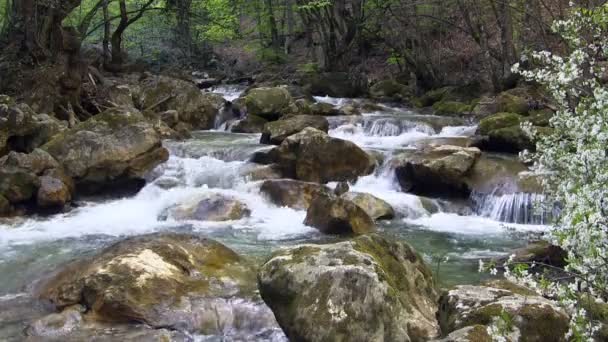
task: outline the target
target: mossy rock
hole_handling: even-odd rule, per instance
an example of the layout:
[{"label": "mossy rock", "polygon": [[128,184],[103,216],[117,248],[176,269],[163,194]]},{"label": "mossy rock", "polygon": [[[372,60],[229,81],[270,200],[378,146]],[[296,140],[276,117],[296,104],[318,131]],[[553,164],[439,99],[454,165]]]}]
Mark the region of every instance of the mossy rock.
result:
[{"label": "mossy rock", "polygon": [[265,124],[260,142],[263,144],[272,144],[279,145],[288,137],[299,132],[308,127],[311,127],[327,133],[329,129],[329,123],[325,117],[313,115],[298,115],[271,122]]},{"label": "mossy rock", "polygon": [[0,195],[0,217],[9,215],[12,211],[12,206],[8,199],[2,195]]},{"label": "mossy rock", "polygon": [[[205,333],[212,333],[217,314],[223,310],[237,312],[247,306],[246,300],[243,307],[218,306],[217,302],[237,296],[246,299],[255,297],[255,273],[253,265],[230,249],[215,241],[192,235],[156,233],[127,239],[110,246],[91,258],[74,262],[63,267],[40,287],[39,297],[49,301],[60,309],[79,304],[85,306],[92,319],[122,323],[144,323],[153,327],[172,327]],[[218,312],[209,311],[206,307],[215,308]]]},{"label": "mossy rock", "polygon": [[506,112],[502,112],[490,116],[481,120],[479,124],[478,132],[483,135],[488,135],[492,131],[503,128],[519,125],[523,118],[521,115],[514,113]]},{"label": "mossy rock", "polygon": [[431,271],[420,256],[407,243],[387,239],[375,234],[369,234],[349,241],[326,245],[304,245],[278,251],[262,266],[258,274],[259,289],[264,301],[271,307],[280,325],[291,341],[421,341],[436,337],[439,331],[435,317],[437,294],[433,284]]},{"label": "mossy rock", "polygon": [[550,123],[550,119],[553,117],[554,113],[552,110],[548,109],[544,109],[540,110],[537,110],[531,111],[526,119],[526,121],[527,121],[531,122],[534,126],[547,127],[548,127]]},{"label": "mossy rock", "polygon": [[433,342],[493,342],[493,337],[489,335],[487,327],[482,325],[475,325],[460,329],[450,333],[447,337],[439,340],[433,340]]},{"label": "mossy rock", "polygon": [[437,115],[465,114],[467,114],[471,112],[473,108],[470,104],[454,101],[440,101],[433,104],[434,113]]},{"label": "mossy rock", "polygon": [[370,87],[370,94],[372,98],[380,100],[387,100],[402,101],[410,98],[412,94],[410,89],[405,85],[400,83],[392,79],[387,80],[383,80],[376,83]]},{"label": "mossy rock", "polygon": [[443,331],[451,332],[465,327],[478,325],[489,326],[494,324],[505,315],[509,316],[513,326],[513,330],[518,332],[521,341],[529,342],[558,341],[566,341],[566,333],[568,329],[569,316],[554,302],[538,296],[514,293],[513,291],[491,287],[465,285],[458,286],[444,294],[440,301],[440,321]]},{"label": "mossy rock", "polygon": [[450,86],[440,88],[432,90],[427,92],[418,98],[416,102],[422,107],[428,107],[442,100],[446,94],[455,89],[455,87],[451,86]]},{"label": "mossy rock", "polygon": [[19,168],[9,167],[0,169],[0,195],[12,203],[15,204],[27,201],[33,198],[40,184],[38,177],[30,172]]},{"label": "mossy rock", "polygon": [[530,109],[530,104],[528,99],[508,93],[509,92],[504,92],[497,95],[498,109],[501,112],[506,112],[515,113],[523,115],[527,115]]},{"label": "mossy rock", "polygon": [[244,119],[240,120],[230,127],[231,132],[236,133],[251,133],[249,134],[263,133],[264,125],[269,122],[265,119],[255,115],[249,115]]},{"label": "mossy rock", "polygon": [[533,142],[530,138],[527,133],[525,133],[519,125],[492,130],[488,135],[490,140],[490,145],[494,146],[493,150],[507,152],[518,152],[527,149],[532,150],[535,146]]},{"label": "mossy rock", "polygon": [[307,210],[310,206],[310,204],[315,197],[321,194],[329,195],[331,191],[328,187],[317,183],[305,182],[286,179],[278,179],[276,180],[268,180],[263,183],[260,188],[260,192],[264,194],[272,203],[278,206],[284,206],[299,210]]},{"label": "mossy rock", "polygon": [[256,88],[249,90],[245,98],[245,106],[249,115],[255,115],[268,120],[275,120],[284,115],[289,113],[296,112],[292,97],[287,89],[282,87],[274,87],[272,88]]}]

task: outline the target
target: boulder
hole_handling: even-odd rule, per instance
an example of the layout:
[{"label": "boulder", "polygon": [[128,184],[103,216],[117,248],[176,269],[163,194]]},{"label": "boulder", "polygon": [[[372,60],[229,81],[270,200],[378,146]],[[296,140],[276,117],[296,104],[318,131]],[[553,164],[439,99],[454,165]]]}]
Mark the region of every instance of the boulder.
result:
[{"label": "boulder", "polygon": [[278,87],[272,88],[256,88],[249,90],[244,98],[246,110],[248,115],[255,115],[268,120],[275,120],[284,115],[297,112],[291,96],[286,88]]},{"label": "boulder", "polygon": [[175,110],[168,110],[161,113],[160,114],[160,120],[164,122],[168,127],[175,127],[179,122],[179,112]]},{"label": "boulder", "polygon": [[39,147],[48,141],[55,135],[67,129],[67,124],[52,117],[46,114],[36,114],[27,104],[15,104],[9,97],[0,103],[0,157],[12,150],[19,152],[23,152],[28,153]]},{"label": "boulder", "polygon": [[263,130],[268,121],[265,119],[255,115],[249,115],[245,118],[240,120],[233,124],[230,128],[231,132],[236,133],[250,133],[254,134],[258,133],[262,133]]},{"label": "boulder", "polygon": [[71,200],[71,192],[69,186],[67,185],[59,179],[48,176],[43,176],[39,178],[40,185],[36,197],[38,206],[42,208],[51,207],[62,207]]},{"label": "boulder", "polygon": [[474,325],[457,330],[451,333],[446,337],[442,339],[433,340],[433,342],[494,342],[493,337],[489,334],[486,326],[480,325]]},{"label": "boulder", "polygon": [[308,127],[298,133],[290,136],[282,142],[280,146],[275,148],[268,153],[266,161],[279,165],[285,174],[295,179],[312,182],[325,183],[332,181],[352,181],[361,176],[370,174],[375,166],[375,161],[364,151],[352,142],[331,137],[324,132],[310,127]]},{"label": "boulder", "polygon": [[508,127],[492,130],[483,138],[474,144],[476,146],[483,150],[510,153],[517,153],[526,149],[531,150],[535,149],[535,143],[526,132],[524,132],[520,125],[515,125]]},{"label": "boulder", "polygon": [[527,116],[526,121],[528,121],[532,123],[532,125],[542,127],[548,127],[550,124],[550,119],[553,117],[554,113],[552,110],[548,109],[543,109],[541,110],[535,110],[530,112],[528,118]]},{"label": "boulder", "polygon": [[375,231],[376,227],[372,218],[360,207],[353,202],[343,198],[330,194],[319,194],[313,198],[308,209],[304,223],[308,226],[313,227],[326,234],[344,234],[349,235],[351,234],[358,235],[370,233]]},{"label": "boulder", "polygon": [[322,102],[319,102],[315,103],[310,106],[310,110],[313,115],[328,116],[338,116],[343,114],[340,110],[333,105],[328,103]]},{"label": "boulder", "polygon": [[197,197],[185,203],[176,206],[169,209],[168,216],[178,221],[185,220],[212,221],[223,221],[238,220],[249,216],[251,212],[245,204],[232,197],[213,193],[214,194],[206,194]]},{"label": "boulder", "polygon": [[340,113],[340,115],[351,116],[358,116],[362,115],[360,108],[353,106],[355,105],[349,104],[348,104],[341,106],[338,110]]},{"label": "boulder", "polygon": [[452,115],[452,114],[456,115],[467,114],[471,112],[472,108],[471,104],[455,101],[440,101],[433,104],[434,114],[439,115]]},{"label": "boulder", "polygon": [[402,189],[404,191],[422,195],[443,195],[451,197],[468,197],[471,190],[465,178],[481,154],[480,149],[445,145],[404,153],[391,161]]},{"label": "boulder", "polygon": [[76,183],[96,186],[115,182],[141,180],[147,172],[168,159],[168,151],[162,147],[160,138],[152,125],[148,123],[138,110],[127,108],[115,108],[106,111],[56,136],[49,142],[42,147],[62,165],[69,177],[74,179]]},{"label": "boulder", "polygon": [[313,72],[302,75],[302,83],[307,85],[312,95],[319,96],[327,96],[343,98],[352,98],[362,96],[366,94],[368,90],[368,83],[366,75],[354,72],[332,72],[318,73]]},{"label": "boulder", "polygon": [[263,299],[273,311],[277,320],[290,341],[423,341],[437,336],[439,331],[435,316],[437,309],[437,296],[433,283],[431,271],[420,256],[406,243],[387,239],[371,233],[348,241],[326,245],[304,245],[276,251],[261,268],[258,274],[259,289]]},{"label": "boulder", "polygon": [[568,329],[569,316],[556,303],[541,297],[532,295],[527,291],[520,291],[516,286],[508,289],[481,286],[461,285],[445,293],[440,300],[440,311],[438,315],[442,330],[447,333],[467,327],[480,325],[490,327],[498,324],[506,315],[513,326],[509,337],[519,336],[515,340],[528,342],[537,341],[566,341],[565,337]]},{"label": "boulder", "polygon": [[385,201],[370,194],[364,193],[353,192],[349,192],[342,195],[342,198],[346,199],[354,203],[365,211],[372,219],[377,220],[389,220],[394,218],[395,214],[394,210],[390,204]]},{"label": "boulder", "polygon": [[74,191],[74,187],[71,179],[65,175],[58,162],[49,155],[46,151],[40,149],[36,149],[29,154],[23,153],[11,152],[0,159],[0,195],[11,204],[15,205],[23,203],[32,204],[36,203],[39,208],[57,207],[61,207],[70,201]]},{"label": "boulder", "polygon": [[260,190],[272,203],[278,206],[284,206],[299,210],[307,210],[309,207],[313,199],[318,195],[323,194],[327,195],[331,193],[331,190],[326,186],[315,183],[284,179],[278,179],[276,180],[267,180],[261,185]]},{"label": "boulder", "polygon": [[506,112],[502,112],[490,116],[481,120],[479,124],[478,130],[479,134],[484,135],[489,135],[492,131],[513,126],[519,126],[522,121],[523,117],[518,114]]},{"label": "boulder", "polygon": [[[228,248],[215,241],[193,235],[165,233],[158,233],[125,239],[107,248],[92,257],[67,264],[40,285],[37,294],[41,299],[49,301],[60,310],[75,305],[83,305],[90,320],[119,323],[143,323],[155,328],[164,328],[208,334],[218,334],[228,315],[235,322],[245,325],[253,318],[247,316],[253,304],[251,300],[255,297],[255,269],[249,262]],[[259,317],[268,316],[271,322],[271,312],[262,310],[253,313]],[[234,297],[243,298],[234,301]]]},{"label": "boulder", "polygon": [[2,216],[6,216],[11,214],[13,210],[13,208],[10,202],[4,195],[0,194],[0,217]]},{"label": "boulder", "polygon": [[397,80],[390,79],[386,80],[383,80],[376,83],[371,86],[369,91],[371,98],[382,101],[403,101],[409,99],[412,95],[411,91],[407,86],[396,81]]},{"label": "boulder", "polygon": [[311,127],[327,133],[329,129],[329,122],[323,117],[311,115],[296,115],[276,121],[265,124],[262,132],[261,143],[264,144],[272,144],[279,145],[288,137],[299,132],[308,127]]},{"label": "boulder", "polygon": [[253,181],[268,180],[279,179],[283,178],[280,168],[275,165],[253,165],[253,167],[249,169],[244,172],[244,177],[249,180]]},{"label": "boulder", "polygon": [[195,129],[209,129],[214,127],[215,120],[219,107],[216,101],[208,96],[203,94],[193,83],[164,76],[152,76],[141,80],[141,89],[137,96],[136,106],[143,111],[147,111],[152,110],[158,112],[163,112],[169,110],[175,110],[178,112],[180,121],[188,123]]}]

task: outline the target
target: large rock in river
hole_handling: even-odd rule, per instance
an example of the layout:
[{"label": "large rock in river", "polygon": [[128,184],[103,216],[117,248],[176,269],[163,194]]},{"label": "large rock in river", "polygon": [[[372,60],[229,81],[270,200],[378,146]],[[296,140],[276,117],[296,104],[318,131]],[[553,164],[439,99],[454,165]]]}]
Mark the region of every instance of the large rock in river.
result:
[{"label": "large rock in river", "polygon": [[365,211],[372,219],[377,220],[389,220],[394,218],[395,214],[394,210],[390,204],[383,200],[370,194],[365,193],[353,192],[348,192],[344,194],[343,193],[342,197],[354,203]]},{"label": "large rock in river", "polygon": [[264,300],[272,309],[279,323],[291,341],[424,341],[436,336],[439,331],[435,316],[437,310],[436,295],[431,272],[422,259],[407,243],[388,240],[375,234],[369,234],[349,241],[326,245],[304,245],[278,251],[262,266],[258,274],[259,289]]},{"label": "large rock in river", "polygon": [[148,123],[140,112],[131,108],[115,108],[106,111],[56,136],[42,147],[47,151],[63,166],[68,176],[73,178],[77,183],[91,185],[101,185],[114,182],[136,180],[142,179],[145,173],[168,159],[168,151],[162,147],[160,138],[152,125]]},{"label": "large rock in river", "polygon": [[468,196],[471,190],[465,178],[481,154],[479,148],[472,148],[444,145],[405,153],[397,157],[391,162],[395,168],[398,181],[404,191],[425,195]]},{"label": "large rock in river", "polygon": [[267,196],[272,203],[279,206],[286,206],[294,209],[303,210],[307,210],[315,196],[322,194],[329,195],[332,191],[327,187],[318,183],[304,182],[295,180],[283,179],[278,179],[276,180],[268,180],[263,183],[260,188],[260,191]]},{"label": "large rock in river", "polygon": [[324,117],[312,115],[296,115],[286,118],[265,124],[260,142],[264,144],[272,144],[279,145],[288,137],[299,132],[308,127],[311,127],[327,133],[329,128],[329,123]]},{"label": "large rock in river", "polygon": [[255,115],[268,120],[274,120],[286,114],[295,113],[297,109],[289,92],[286,88],[280,87],[275,87],[273,88],[256,88],[249,90],[244,98],[245,107],[248,115]]},{"label": "large rock in river", "polygon": [[313,198],[308,210],[304,223],[309,226],[315,227],[322,232],[328,234],[352,234],[359,235],[373,232],[377,229],[373,220],[366,211],[351,201],[331,194],[319,194]]},{"label": "large rock in river", "polygon": [[512,330],[507,337],[524,342],[559,341],[566,341],[566,333],[568,329],[569,316],[555,303],[542,297],[533,295],[530,291],[513,286],[508,289],[481,286],[461,285],[445,293],[440,300],[440,311],[439,316],[442,332],[447,333],[467,327],[485,326],[490,327],[499,324],[503,317],[508,316],[512,326]]},{"label": "large rock in river", "polygon": [[249,216],[251,212],[245,204],[232,197],[214,193],[209,194],[204,194],[193,199],[185,203],[180,204],[173,207],[168,210],[168,216],[176,220],[181,220],[220,221],[238,220]]},{"label": "large rock in river", "polygon": [[[92,319],[109,322],[124,323],[144,323],[157,328],[194,331],[206,334],[218,333],[222,320],[231,315],[235,325],[240,324],[245,326],[254,320],[247,315],[267,316],[272,323],[271,313],[251,311],[251,302],[246,299],[255,297],[255,269],[250,263],[228,248],[215,241],[192,235],[168,234],[152,234],[127,239],[112,245],[91,258],[70,263],[40,286],[39,296],[61,309],[79,304],[84,306]],[[233,301],[234,297],[243,298]]]},{"label": "large rock in river", "polygon": [[270,151],[266,161],[277,164],[282,168],[285,175],[289,175],[293,178],[305,181],[324,183],[332,181],[345,181],[354,180],[361,176],[370,174],[375,166],[375,161],[367,153],[351,142],[331,137],[324,132],[308,126],[300,132],[289,137],[282,142],[280,146]]}]

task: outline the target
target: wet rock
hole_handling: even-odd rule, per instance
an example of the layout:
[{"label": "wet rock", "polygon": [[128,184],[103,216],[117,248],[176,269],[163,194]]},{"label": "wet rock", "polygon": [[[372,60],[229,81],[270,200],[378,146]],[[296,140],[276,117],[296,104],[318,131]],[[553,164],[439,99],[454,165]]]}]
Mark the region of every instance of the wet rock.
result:
[{"label": "wet rock", "polygon": [[55,169],[60,167],[59,163],[47,152],[41,149],[36,149],[29,153],[24,153],[12,152],[4,157],[0,158],[0,167],[12,167],[26,170],[36,175],[41,174],[46,170]]},{"label": "wet rock", "polygon": [[508,315],[513,325],[512,337],[519,336],[518,341],[565,341],[565,335],[568,329],[569,316],[556,303],[541,297],[527,294],[521,294],[505,289],[490,287],[466,285],[461,285],[445,293],[440,300],[440,309],[439,318],[442,331],[451,332],[465,327],[480,325],[488,327],[496,324],[501,316]]},{"label": "wet rock", "polygon": [[370,194],[364,193],[353,192],[349,192],[342,195],[343,198],[351,201],[364,210],[372,219],[377,220],[389,220],[394,218],[395,214],[394,210],[390,204],[385,201]]},{"label": "wet rock", "polygon": [[15,104],[12,100],[0,104],[0,156],[4,155],[12,150],[19,152],[30,152],[39,147],[48,141],[55,135],[67,129],[67,124],[52,117],[46,114],[36,114],[27,104]]},{"label": "wet rock", "polygon": [[480,325],[474,325],[457,330],[451,333],[446,337],[442,339],[434,340],[432,341],[436,342],[493,342],[493,338],[489,334],[486,326]]},{"label": "wet rock", "polygon": [[76,305],[67,308],[61,312],[51,314],[36,320],[27,327],[26,335],[50,339],[63,337],[80,328],[83,321],[83,313],[86,309],[80,305]]},{"label": "wet rock", "polygon": [[71,199],[71,193],[70,188],[59,179],[48,176],[43,176],[39,178],[40,185],[36,197],[38,206],[42,208],[53,207],[61,207],[68,203]]},{"label": "wet rock", "polygon": [[313,115],[328,116],[337,116],[342,115],[341,111],[337,108],[331,104],[322,102],[318,102],[311,105],[310,109]]},{"label": "wet rock", "polygon": [[218,194],[206,194],[188,202],[169,209],[169,217],[178,220],[220,221],[238,220],[249,216],[251,212],[245,204],[231,197]]},{"label": "wet rock", "polygon": [[286,88],[278,87],[272,88],[256,88],[249,90],[245,98],[245,105],[248,115],[255,115],[268,120],[275,120],[286,114],[294,113],[297,111],[294,104],[291,96]]},{"label": "wet rock", "polygon": [[264,300],[272,309],[279,323],[291,341],[421,341],[436,337],[439,331],[435,316],[437,308],[435,290],[430,269],[425,265],[423,260],[407,243],[388,240],[375,234],[358,237],[352,240],[328,245],[304,245],[278,251],[262,266],[258,274],[259,289]]},{"label": "wet rock", "polygon": [[[96,321],[131,324],[144,323],[152,327],[209,334],[218,334],[218,323],[230,316],[236,324],[252,323],[252,329],[258,327],[254,318],[245,314],[251,311],[252,299],[255,295],[255,271],[251,264],[233,251],[215,241],[192,235],[170,234],[150,234],[127,239],[110,246],[91,258],[70,263],[42,284],[39,291],[40,298],[52,302],[59,310],[79,304],[85,307],[89,318]],[[259,317],[272,317],[269,312],[261,308],[254,313]]]},{"label": "wet rock", "polygon": [[347,105],[342,106],[338,109],[340,113],[340,115],[353,116],[357,116],[361,115],[361,113],[360,109],[351,104],[347,104]]},{"label": "wet rock", "polygon": [[6,216],[11,214],[13,209],[11,204],[7,198],[2,195],[0,195],[0,216]]},{"label": "wet rock", "polygon": [[374,221],[366,212],[366,211],[351,201],[331,194],[320,194],[313,198],[308,209],[304,223],[309,226],[313,227],[326,234],[351,235],[349,234],[359,235],[374,232],[376,228]]},{"label": "wet rock", "polygon": [[355,180],[360,176],[371,174],[375,166],[375,161],[367,153],[351,142],[331,137],[325,133],[316,129],[308,127],[296,134],[290,136],[282,142],[280,146],[270,151],[267,156],[269,161],[278,164],[283,170],[284,174],[299,180],[322,183],[333,181],[350,181]]},{"label": "wet rock", "polygon": [[260,190],[272,203],[278,206],[284,206],[299,210],[306,210],[309,208],[312,201],[317,195],[324,194],[330,194],[331,190],[327,187],[316,183],[305,182],[285,179],[280,179],[276,180],[270,180],[266,181],[261,185]]},{"label": "wet rock", "polygon": [[102,185],[114,182],[139,180],[143,179],[144,174],[156,166],[168,159],[168,151],[162,147],[160,137],[154,129],[137,110],[126,108],[114,108],[96,116],[55,137],[42,148],[50,154],[63,166],[67,175],[80,184],[95,185]]},{"label": "wet rock", "polygon": [[236,133],[251,133],[253,134],[258,133],[262,133],[264,127],[268,121],[265,119],[258,116],[252,115],[248,115],[246,118],[238,121],[230,127],[231,132]]},{"label": "wet rock", "polygon": [[327,133],[329,128],[329,124],[326,118],[312,115],[298,115],[265,124],[262,132],[261,143],[264,144],[272,144],[279,145],[288,137],[299,132],[308,127],[311,127]]},{"label": "wet rock", "polygon": [[521,115],[513,113],[505,112],[501,112],[503,113],[498,113],[485,118],[480,121],[478,130],[479,134],[486,135],[490,134],[492,131],[513,126],[519,126],[523,118]]},{"label": "wet rock", "polygon": [[[567,266],[567,252],[558,246],[553,245],[546,241],[540,241],[533,242],[524,247],[518,249],[512,252],[513,256],[513,262],[527,263],[531,263],[535,262],[560,268]],[[506,259],[500,261],[505,263]]]},{"label": "wet rock", "polygon": [[25,202],[33,198],[40,184],[38,177],[34,174],[23,169],[10,167],[0,168],[0,194],[11,203],[15,204]]},{"label": "wet rock", "polygon": [[347,182],[339,182],[336,186],[333,193],[337,196],[341,196],[346,193],[350,190],[350,187]]},{"label": "wet rock", "polygon": [[493,130],[488,133],[486,138],[481,140],[474,145],[483,150],[511,153],[517,153],[526,149],[531,150],[535,149],[535,144],[527,133],[525,133],[519,125],[516,125]]},{"label": "wet rock", "polygon": [[175,110],[168,110],[161,113],[160,114],[160,119],[169,127],[175,127],[179,121],[179,113]]},{"label": "wet rock", "polygon": [[428,149],[405,153],[395,158],[391,163],[394,167],[399,183],[404,191],[422,195],[441,195],[461,197],[467,197],[471,190],[466,182],[465,178],[481,154],[480,150],[476,148],[468,148],[447,145],[438,147],[432,147]]},{"label": "wet rock", "polygon": [[395,80],[390,79],[380,81],[371,86],[369,92],[371,97],[377,100],[384,101],[403,101],[409,99],[412,95],[411,90],[407,86],[400,83]]},{"label": "wet rock", "polygon": [[257,165],[251,169],[246,171],[244,175],[247,179],[254,181],[267,180],[279,179],[283,178],[280,168],[275,165]]},{"label": "wet rock", "polygon": [[470,104],[456,101],[440,101],[433,104],[434,114],[439,115],[459,115],[471,113],[472,107]]},{"label": "wet rock", "polygon": [[216,101],[212,98],[203,94],[193,83],[164,76],[152,76],[141,80],[141,89],[136,96],[137,98],[136,104],[140,110],[162,112],[169,110],[176,110],[179,114],[180,121],[190,124],[195,129],[208,129],[213,128],[218,110],[220,109]]}]

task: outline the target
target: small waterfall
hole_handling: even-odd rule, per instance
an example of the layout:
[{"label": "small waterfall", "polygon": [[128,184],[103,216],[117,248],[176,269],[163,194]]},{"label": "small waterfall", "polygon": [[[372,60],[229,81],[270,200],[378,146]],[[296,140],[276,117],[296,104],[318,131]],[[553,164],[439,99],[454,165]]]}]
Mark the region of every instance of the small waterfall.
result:
[{"label": "small waterfall", "polygon": [[474,210],[478,215],[490,218],[499,221],[508,223],[544,225],[550,223],[553,213],[545,207],[545,196],[541,194],[529,193],[519,193],[503,194],[499,195],[494,193],[486,194],[475,193],[471,195],[474,206]]},{"label": "small waterfall", "polygon": [[436,134],[435,129],[426,123],[413,121],[392,119],[386,118],[387,119],[368,120],[363,123],[364,130],[367,135],[384,137],[385,136],[397,136],[405,133],[416,132],[431,135]]}]

